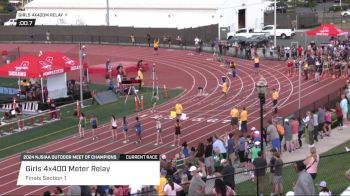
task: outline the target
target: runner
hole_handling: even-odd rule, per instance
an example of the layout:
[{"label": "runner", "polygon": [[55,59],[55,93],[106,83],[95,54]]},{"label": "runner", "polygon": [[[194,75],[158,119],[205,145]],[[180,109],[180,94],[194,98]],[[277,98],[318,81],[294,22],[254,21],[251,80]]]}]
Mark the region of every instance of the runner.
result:
[{"label": "runner", "polygon": [[277,114],[278,108],[277,110],[277,105],[279,97],[279,92],[275,89],[274,88],[272,94],[272,98],[273,108],[274,114]]},{"label": "runner", "polygon": [[235,107],[233,107],[230,113],[231,117],[231,120],[230,124],[232,127],[232,131],[235,132],[237,127],[238,127],[238,122],[239,112],[237,108]]},{"label": "runner", "polygon": [[240,115],[241,127],[241,131],[246,135],[248,130],[247,125],[247,120],[248,114],[245,107],[243,107]]},{"label": "runner", "polygon": [[153,103],[152,110],[151,108],[151,113],[154,113],[155,112],[155,108],[157,104],[157,101],[159,101],[159,97],[157,93],[158,92],[154,92],[152,99]]},{"label": "runner", "polygon": [[260,74],[259,73],[259,66],[260,60],[259,56],[257,52],[255,52],[254,57],[255,55],[254,60],[254,66],[256,69],[256,75]]},{"label": "runner", "polygon": [[[155,119],[156,123],[156,128],[157,132],[156,143],[153,145],[163,144],[162,135],[162,129],[161,120],[162,116],[160,115],[156,115]],[[158,142],[159,140],[159,144]]]},{"label": "runner", "polygon": [[128,127],[128,123],[125,116],[123,116],[123,127],[124,139],[123,143],[127,143],[129,141],[127,137]]},{"label": "runner", "polygon": [[136,79],[139,80],[141,80],[139,88],[140,90],[142,86],[143,88],[144,84],[144,76],[142,72],[142,68],[139,68],[138,70]]},{"label": "runner", "polygon": [[111,121],[112,135],[112,141],[116,141],[117,139],[117,121],[114,115],[111,116]]},{"label": "runner", "polygon": [[141,138],[142,140],[141,135],[141,124],[139,120],[139,117],[136,117],[136,121],[135,126],[134,125],[137,141],[134,143],[139,144],[141,143]]},{"label": "runner", "polygon": [[293,63],[291,59],[292,58],[289,58],[287,63],[288,71],[288,75],[289,77],[293,77]]},{"label": "runner", "polygon": [[158,38],[155,38],[153,42],[154,54],[157,55],[158,55],[159,40]]},{"label": "runner", "polygon": [[219,84],[220,87],[222,87],[222,92],[225,100],[226,96],[226,95],[228,91],[228,84],[226,80],[226,77],[224,76],[222,77],[222,81],[223,83],[221,85]]},{"label": "runner", "polygon": [[92,129],[92,138],[93,142],[96,138],[97,141],[98,137],[96,135],[95,131],[96,131],[98,123],[97,117],[94,115],[93,115],[90,120],[90,122]]},{"label": "runner", "polygon": [[233,78],[235,78],[237,74],[236,68],[237,70],[237,64],[233,61],[232,60],[230,64],[231,74]]},{"label": "runner", "polygon": [[84,129],[86,125],[86,119],[84,113],[81,113],[79,119],[78,128],[79,126],[79,136],[80,138],[84,138],[85,131]]},{"label": "runner", "polygon": [[176,119],[175,128],[174,143],[174,144],[170,146],[176,146],[176,141],[177,143],[178,141],[178,145],[177,146],[180,147],[180,142],[181,132],[181,128],[180,124],[179,119]]}]

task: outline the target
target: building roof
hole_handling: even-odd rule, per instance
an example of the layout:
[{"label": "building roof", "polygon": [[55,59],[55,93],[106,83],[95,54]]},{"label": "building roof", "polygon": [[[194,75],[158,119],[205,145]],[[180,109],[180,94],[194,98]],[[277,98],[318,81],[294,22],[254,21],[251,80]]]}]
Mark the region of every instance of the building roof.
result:
[{"label": "building roof", "polygon": [[[109,5],[110,9],[127,8],[138,8],[145,9],[149,8],[168,9],[218,9],[225,0],[109,0]],[[85,9],[100,8],[106,8],[107,6],[106,0],[34,0],[28,4],[24,7],[32,9],[49,8],[53,9],[57,8],[73,8],[82,9],[87,8]]]}]

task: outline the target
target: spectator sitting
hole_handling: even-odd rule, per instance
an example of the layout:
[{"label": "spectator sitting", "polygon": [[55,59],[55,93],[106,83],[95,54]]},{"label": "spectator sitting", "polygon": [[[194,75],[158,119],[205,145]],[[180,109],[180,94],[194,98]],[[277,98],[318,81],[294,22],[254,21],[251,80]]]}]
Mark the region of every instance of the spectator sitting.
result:
[{"label": "spectator sitting", "polygon": [[319,196],[332,196],[331,192],[327,187],[327,185],[325,181],[321,181],[319,185],[319,189],[320,193],[319,191]]}]

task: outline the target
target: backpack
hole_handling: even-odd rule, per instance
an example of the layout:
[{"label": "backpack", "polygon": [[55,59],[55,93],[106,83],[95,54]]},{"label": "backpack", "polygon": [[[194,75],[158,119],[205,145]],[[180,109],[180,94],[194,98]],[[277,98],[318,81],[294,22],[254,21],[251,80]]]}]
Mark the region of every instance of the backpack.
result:
[{"label": "backpack", "polygon": [[278,133],[280,136],[284,136],[285,134],[285,130],[283,126],[279,124],[278,123],[276,127],[278,132]]}]

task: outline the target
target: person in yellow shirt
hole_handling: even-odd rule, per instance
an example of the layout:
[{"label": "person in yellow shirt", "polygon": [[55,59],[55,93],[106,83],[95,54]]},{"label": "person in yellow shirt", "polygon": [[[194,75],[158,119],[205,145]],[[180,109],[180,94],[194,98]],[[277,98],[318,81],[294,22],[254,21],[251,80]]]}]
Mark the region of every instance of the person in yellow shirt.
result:
[{"label": "person in yellow shirt", "polygon": [[154,53],[157,54],[158,54],[159,43],[159,39],[157,38],[155,38],[153,43]]},{"label": "person in yellow shirt", "polygon": [[243,107],[240,115],[241,126],[241,130],[243,133],[247,133],[248,129],[247,127],[247,123],[248,113],[245,107]]},{"label": "person in yellow shirt", "polygon": [[259,69],[260,59],[258,54],[257,53],[256,51],[254,55],[255,56],[254,59],[254,66],[256,69],[256,74],[259,74]]},{"label": "person in yellow shirt", "polygon": [[236,131],[236,128],[238,125],[239,112],[237,108],[233,107],[230,113],[231,119],[231,123],[230,123],[232,127],[232,131]]},{"label": "person in yellow shirt", "polygon": [[228,84],[226,80],[226,77],[222,77],[222,83],[223,81],[222,85],[218,85],[221,86],[223,95],[224,95],[225,98],[228,91]]},{"label": "person in yellow shirt", "polygon": [[161,173],[160,176],[160,184],[155,187],[158,194],[156,195],[161,196],[165,196],[164,188],[168,182],[166,178],[167,172],[165,169],[162,169],[160,173]]},{"label": "person in yellow shirt", "polygon": [[175,106],[175,110],[177,118],[181,118],[180,117],[182,114],[183,108],[181,104],[179,103],[178,102]]},{"label": "person in yellow shirt", "polygon": [[274,112],[276,115],[277,111],[277,105],[279,97],[279,92],[275,89],[273,89],[272,96],[272,100]]},{"label": "person in yellow shirt", "polygon": [[138,69],[138,70],[136,79],[139,80],[141,80],[140,86],[140,90],[142,86],[143,88],[144,82],[143,80],[144,78],[141,68]]}]

